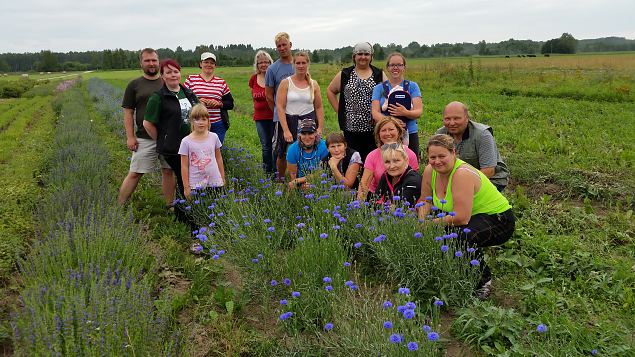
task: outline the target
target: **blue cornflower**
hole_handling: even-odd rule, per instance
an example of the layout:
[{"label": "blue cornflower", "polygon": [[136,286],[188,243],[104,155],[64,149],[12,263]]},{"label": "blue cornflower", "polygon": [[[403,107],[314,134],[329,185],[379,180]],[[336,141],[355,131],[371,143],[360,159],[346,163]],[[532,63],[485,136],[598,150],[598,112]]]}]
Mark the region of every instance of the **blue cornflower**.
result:
[{"label": "blue cornflower", "polygon": [[269,232],[273,232],[275,231],[275,227],[271,226],[272,227],[268,227],[267,230]]},{"label": "blue cornflower", "polygon": [[439,334],[436,332],[432,331],[427,334],[427,337],[429,341],[438,341],[439,339]]},{"label": "blue cornflower", "polygon": [[291,295],[292,295],[292,297],[296,298],[300,297],[301,293],[300,295],[300,292],[296,291],[293,291]]},{"label": "blue cornflower", "polygon": [[258,259],[263,259],[264,258],[263,254],[258,254],[257,258],[258,256]]},{"label": "blue cornflower", "polygon": [[393,325],[391,321],[385,321],[383,325],[384,328],[389,329],[393,328]]},{"label": "blue cornflower", "polygon": [[470,253],[472,253],[476,251],[476,250],[477,249],[471,247],[466,250]]},{"label": "blue cornflower", "polygon": [[305,223],[301,223],[303,222],[299,223],[295,226],[299,229],[301,229],[305,227],[306,226]]},{"label": "blue cornflower", "polygon": [[418,208],[423,206],[426,204],[423,202],[419,202],[415,204],[415,208]]},{"label": "blue cornflower", "polygon": [[392,200],[394,201],[398,201],[402,198],[400,196],[396,195],[392,197]]},{"label": "blue cornflower", "polygon": [[413,302],[407,302],[405,305],[407,309],[412,309],[412,310],[416,309],[416,304]]},{"label": "blue cornflower", "polygon": [[470,264],[473,266],[478,266],[480,264],[478,260],[474,259],[470,261]]},{"label": "blue cornflower", "polygon": [[354,284],[350,284],[352,285],[349,285],[349,288],[354,291],[357,290],[358,290],[358,285]]},{"label": "blue cornflower", "polygon": [[454,232],[451,233],[447,236],[452,239],[457,238],[458,238],[458,234]]},{"label": "blue cornflower", "polygon": [[356,248],[360,248],[362,245],[362,243],[361,242],[357,242],[353,245],[355,249]]},{"label": "blue cornflower", "polygon": [[597,349],[593,349],[592,351],[591,349],[591,355],[595,356],[596,354],[597,356],[598,351]]},{"label": "blue cornflower", "polygon": [[328,209],[326,209],[322,211],[326,214],[329,214],[330,212],[330,210]]},{"label": "blue cornflower", "polygon": [[444,306],[444,304],[443,300],[440,300],[438,299],[434,301],[434,305],[440,307],[440,306]]},{"label": "blue cornflower", "polygon": [[283,280],[283,284],[284,284],[288,286],[292,285],[291,284],[291,280],[288,278],[284,278]]},{"label": "blue cornflower", "polygon": [[213,261],[214,260],[217,260],[221,257],[217,254],[216,254],[212,256]]},{"label": "blue cornflower", "polygon": [[218,254],[221,255],[225,254],[225,250],[222,250],[222,249],[218,251]]},{"label": "blue cornflower", "polygon": [[392,308],[393,306],[392,302],[390,301],[385,301],[383,304],[383,308],[386,309]]},{"label": "blue cornflower", "polygon": [[267,224],[272,222],[272,220],[267,218],[268,219],[265,219],[264,218],[263,223],[266,223]]},{"label": "blue cornflower", "polygon": [[276,191],[275,194],[277,196],[281,196],[282,194],[282,192],[280,191]]},{"label": "blue cornflower", "polygon": [[355,225],[355,228],[358,229],[362,227],[362,224],[359,224],[359,223]]},{"label": "blue cornflower", "polygon": [[250,261],[252,261],[252,263],[258,263],[259,262],[258,258],[254,258]]},{"label": "blue cornflower", "polygon": [[456,212],[452,211],[448,213],[449,216],[454,217],[456,216]]},{"label": "blue cornflower", "polygon": [[461,251],[456,251],[455,253],[455,257],[460,258],[464,255],[463,254]]},{"label": "blue cornflower", "polygon": [[333,289],[334,288],[330,285],[326,285],[328,286],[325,286],[325,290],[328,291],[332,291]]},{"label": "blue cornflower", "polygon": [[340,223],[346,223],[347,221],[348,220],[344,217],[339,217],[338,219]]},{"label": "blue cornflower", "polygon": [[342,264],[346,267],[350,267],[351,265],[351,263],[350,262],[346,262],[346,261]]},{"label": "blue cornflower", "polygon": [[334,225],[332,228],[335,230],[339,230],[341,227],[338,225]]},{"label": "blue cornflower", "polygon": [[270,286],[277,286],[278,284],[278,282],[274,279],[275,280],[271,280],[270,284],[272,285]]},{"label": "blue cornflower", "polygon": [[438,207],[433,205],[432,208],[431,206],[432,211],[436,211],[440,209]]},{"label": "blue cornflower", "polygon": [[536,329],[539,333],[544,333],[548,331],[548,327],[547,326],[543,324],[539,324]]},{"label": "blue cornflower", "polygon": [[333,323],[326,323],[324,326],[324,330],[328,331],[332,330],[334,326]]},{"label": "blue cornflower", "polygon": [[327,238],[328,236],[328,234],[326,233],[321,233],[319,237],[323,239]]},{"label": "blue cornflower", "polygon": [[410,292],[409,288],[404,287],[400,287],[398,290],[398,293],[402,295],[409,295],[410,293]]},{"label": "blue cornflower", "polygon": [[414,234],[414,238],[416,238],[417,239],[422,238],[422,233],[418,232],[415,232]]},{"label": "blue cornflower", "polygon": [[332,281],[333,280],[329,277],[327,276],[323,278],[323,282],[326,283],[331,283]]},{"label": "blue cornflower", "polygon": [[444,218],[446,215],[446,213],[442,212],[441,212],[437,214],[437,218]]},{"label": "blue cornflower", "polygon": [[406,319],[410,319],[414,318],[415,314],[415,311],[410,309],[405,309],[403,313],[403,317]]},{"label": "blue cornflower", "polygon": [[305,210],[307,210],[311,207],[307,206],[304,206],[303,209]]},{"label": "blue cornflower", "polygon": [[280,305],[287,305],[288,303],[289,302],[285,299],[281,299],[280,301]]},{"label": "blue cornflower", "polygon": [[463,232],[467,234],[471,232],[471,229],[467,228],[465,228],[464,227]]},{"label": "blue cornflower", "polygon": [[447,245],[442,245],[440,249],[441,249],[441,251],[445,253],[446,252],[450,249],[449,248]]},{"label": "blue cornflower", "polygon": [[312,194],[306,194],[305,197],[307,199],[312,199],[314,198],[314,194],[310,193]]},{"label": "blue cornflower", "polygon": [[427,325],[423,325],[422,327],[423,331],[427,332],[431,332],[432,331],[431,327]]},{"label": "blue cornflower", "polygon": [[284,321],[285,320],[289,318],[293,315],[293,312],[286,312],[282,314],[279,317],[279,319]]},{"label": "blue cornflower", "polygon": [[445,204],[448,202],[444,199],[441,199],[440,202],[441,204]]},{"label": "blue cornflower", "polygon": [[408,310],[407,309],[405,305],[401,305],[397,307],[397,311],[402,314],[406,311],[404,310]]},{"label": "blue cornflower", "polygon": [[439,236],[438,236],[433,239],[436,241],[440,241],[444,239],[443,237]]},{"label": "blue cornflower", "polygon": [[349,280],[345,282],[345,286],[350,287],[354,284],[354,282],[350,280]]},{"label": "blue cornflower", "polygon": [[430,196],[426,196],[425,199],[427,201],[431,201],[434,199]]},{"label": "blue cornflower", "polygon": [[392,334],[389,339],[391,343],[392,343],[396,344],[401,342],[401,336],[398,334]]},{"label": "blue cornflower", "polygon": [[411,351],[416,351],[418,350],[418,346],[417,342],[416,342],[412,341],[414,342],[409,342],[407,345],[408,349]]}]

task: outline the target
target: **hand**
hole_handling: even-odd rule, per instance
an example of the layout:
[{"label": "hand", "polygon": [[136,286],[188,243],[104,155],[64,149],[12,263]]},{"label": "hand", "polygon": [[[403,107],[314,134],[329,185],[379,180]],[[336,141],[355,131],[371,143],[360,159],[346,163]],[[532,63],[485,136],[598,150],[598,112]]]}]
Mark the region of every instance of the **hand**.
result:
[{"label": "hand", "polygon": [[318,127],[316,131],[317,131],[317,140],[321,139],[322,135],[322,128],[320,127]]},{"label": "hand", "polygon": [[292,190],[296,188],[296,182],[295,180],[291,180],[288,184],[289,189]]},{"label": "hand", "polygon": [[390,104],[388,107],[388,112],[389,112],[391,116],[406,116],[409,112],[409,110],[407,109],[402,105],[398,103],[396,104]]},{"label": "hand", "polygon": [[329,165],[332,169],[337,168],[338,165],[342,158],[343,157],[337,157],[333,156],[329,159],[328,163]]},{"label": "hand", "polygon": [[191,196],[191,189],[189,187],[185,187],[184,190],[184,195],[187,200],[189,200]]},{"label": "hand", "polygon": [[209,107],[212,108],[220,108],[222,105],[223,104],[219,101],[212,99],[208,99],[209,103],[210,103]]},{"label": "hand", "polygon": [[136,152],[138,148],[138,142],[136,137],[130,137],[128,138],[127,139],[127,146],[129,150],[134,151]]},{"label": "hand", "polygon": [[283,131],[284,138],[287,143],[292,143],[293,141],[293,137],[290,131],[286,130],[287,131]]}]

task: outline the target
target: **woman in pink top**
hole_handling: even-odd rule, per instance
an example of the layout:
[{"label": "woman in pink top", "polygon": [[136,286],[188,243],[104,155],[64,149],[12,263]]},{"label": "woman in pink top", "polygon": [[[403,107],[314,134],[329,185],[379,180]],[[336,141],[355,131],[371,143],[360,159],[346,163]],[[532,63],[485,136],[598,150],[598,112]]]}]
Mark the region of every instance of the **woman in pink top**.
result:
[{"label": "woman in pink top", "polygon": [[255,122],[262,149],[262,160],[265,171],[269,174],[273,174],[275,170],[273,154],[273,144],[272,146],[274,131],[273,112],[267,104],[265,90],[265,74],[269,65],[273,62],[271,57],[265,50],[259,50],[254,57],[254,73],[248,82],[251,89],[254,106],[254,111],[253,118]]},{"label": "woman in pink top", "polygon": [[[400,143],[403,136],[404,130],[400,125],[398,120],[392,117],[384,117],[375,125],[374,134],[376,144],[378,148],[370,152],[364,162],[364,169],[357,197],[358,200],[366,200],[368,193],[374,194],[378,184],[385,170],[380,147],[385,144],[396,143]],[[404,146],[408,159],[408,163],[411,168],[415,170],[419,170],[419,164],[416,156],[414,152],[408,148]]]}]

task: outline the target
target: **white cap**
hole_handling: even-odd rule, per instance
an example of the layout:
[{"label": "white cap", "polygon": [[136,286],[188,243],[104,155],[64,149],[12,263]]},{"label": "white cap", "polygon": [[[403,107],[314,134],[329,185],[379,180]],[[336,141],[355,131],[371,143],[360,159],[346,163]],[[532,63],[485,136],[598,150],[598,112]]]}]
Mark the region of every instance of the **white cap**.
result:
[{"label": "white cap", "polygon": [[216,57],[213,53],[209,52],[205,52],[201,54],[201,61],[203,61],[210,58],[214,60],[216,63]]}]

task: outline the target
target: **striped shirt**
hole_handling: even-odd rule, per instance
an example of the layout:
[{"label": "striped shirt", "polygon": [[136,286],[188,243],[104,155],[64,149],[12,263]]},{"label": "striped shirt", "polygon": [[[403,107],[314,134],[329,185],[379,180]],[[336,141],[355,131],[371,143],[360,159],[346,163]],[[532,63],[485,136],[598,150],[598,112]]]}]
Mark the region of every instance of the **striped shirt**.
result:
[{"label": "striped shirt", "polygon": [[[229,88],[224,79],[215,76],[209,81],[207,81],[198,74],[194,75],[189,75],[185,81],[184,86],[191,89],[199,98],[208,99],[213,99],[218,101],[222,101],[222,97],[230,92]],[[221,119],[220,112],[220,108],[207,108],[210,116],[210,123],[219,122]]]}]

